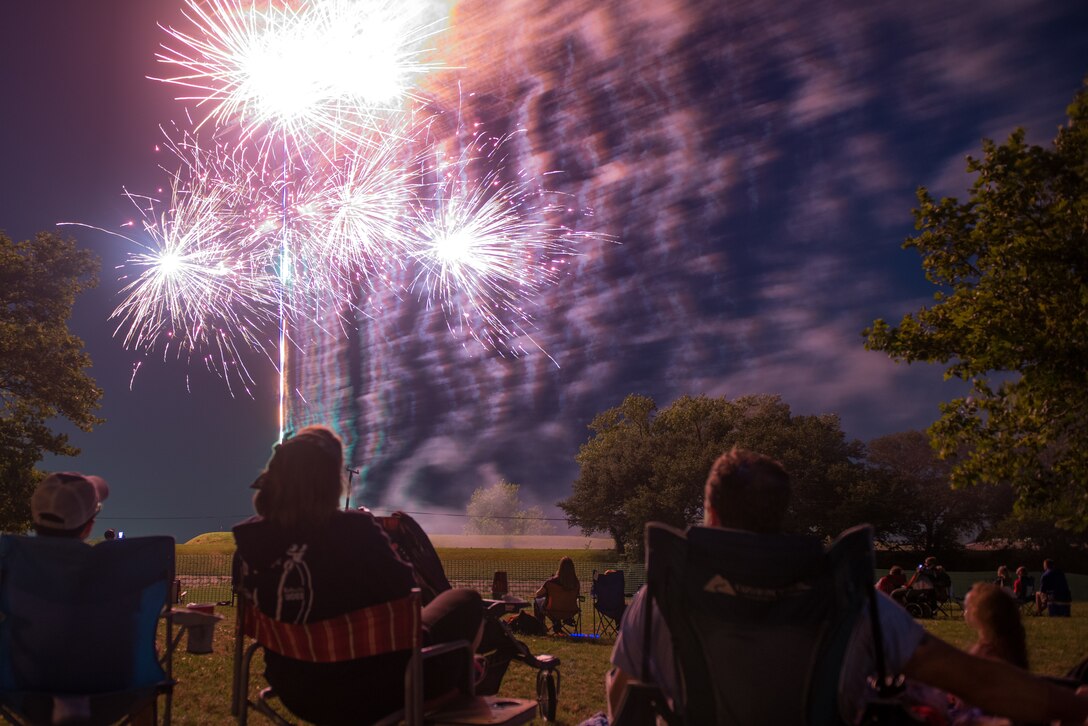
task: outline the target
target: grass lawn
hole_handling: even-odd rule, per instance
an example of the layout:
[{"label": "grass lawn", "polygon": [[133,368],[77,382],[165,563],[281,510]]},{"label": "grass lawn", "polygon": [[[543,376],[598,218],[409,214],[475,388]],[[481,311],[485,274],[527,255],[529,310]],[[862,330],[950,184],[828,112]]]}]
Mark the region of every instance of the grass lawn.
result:
[{"label": "grass lawn", "polygon": [[[561,556],[568,556],[577,562],[596,562],[613,563],[619,560],[614,551],[584,548],[563,550],[549,549],[497,548],[445,548],[439,547],[435,549],[443,561],[466,560],[495,561],[558,561]],[[200,535],[183,544],[176,545],[177,555],[227,554],[232,555],[235,548],[232,534],[228,532],[215,532]]]},{"label": "grass lawn", "polygon": [[[216,610],[227,617],[218,624],[212,655],[194,655],[184,652],[184,640],[175,658],[175,676],[180,680],[175,692],[174,717],[177,724],[216,724],[230,722],[229,703],[231,685],[234,614],[231,608],[221,607]],[[535,654],[548,653],[560,657],[562,678],[559,702],[558,724],[576,724],[605,707],[603,682],[612,646],[610,641],[573,640],[551,636],[523,638]],[[1074,603],[1073,618],[1024,617],[1032,669],[1035,673],[1060,675],[1088,653],[1088,607],[1081,603]],[[513,662],[507,672],[500,695],[535,699],[535,670]],[[924,621],[929,632],[962,647],[972,643],[972,634],[962,619]],[[250,714],[254,724],[267,722],[260,714]],[[253,678],[254,687],[262,679]]]},{"label": "grass lawn", "polygon": [[[230,722],[229,704],[232,676],[234,614],[232,608],[220,607],[216,610],[226,618],[218,624],[213,654],[195,656],[184,652],[184,643],[175,657],[175,676],[180,680],[175,692],[174,718],[178,724],[214,724]],[[603,682],[613,642],[548,637],[522,637],[534,654],[553,654],[562,660],[558,720],[559,724],[576,724],[605,707]],[[1032,671],[1040,674],[1061,675],[1088,653],[1088,575],[1069,575],[1074,602],[1072,619],[1025,617]],[[565,553],[581,563],[614,562],[615,554],[608,550],[539,550],[476,548],[441,548],[438,553],[444,561],[510,562],[555,561]],[[507,671],[500,695],[535,699],[535,670],[513,662]],[[209,533],[177,547],[178,554],[232,554],[234,549],[231,533]],[[962,619],[924,621],[926,629],[961,648],[972,642],[972,634]],[[963,596],[973,582],[993,580],[993,572],[964,572],[952,574],[955,594]],[[591,605],[583,604],[583,629],[590,629]],[[266,720],[258,714],[251,714],[255,724]],[[254,694],[260,678],[253,678]],[[195,592],[190,601],[202,600]]]}]

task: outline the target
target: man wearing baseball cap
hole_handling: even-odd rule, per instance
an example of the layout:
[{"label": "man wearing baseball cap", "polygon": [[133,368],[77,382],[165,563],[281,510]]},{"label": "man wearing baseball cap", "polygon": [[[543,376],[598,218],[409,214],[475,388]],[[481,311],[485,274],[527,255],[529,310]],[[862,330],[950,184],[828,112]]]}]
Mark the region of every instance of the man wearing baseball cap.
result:
[{"label": "man wearing baseball cap", "polygon": [[33,526],[38,536],[61,537],[84,539],[90,534],[96,516],[101,509],[101,502],[108,498],[109,490],[106,481],[100,477],[72,472],[58,472],[48,476],[39,484],[33,493],[31,503]]}]

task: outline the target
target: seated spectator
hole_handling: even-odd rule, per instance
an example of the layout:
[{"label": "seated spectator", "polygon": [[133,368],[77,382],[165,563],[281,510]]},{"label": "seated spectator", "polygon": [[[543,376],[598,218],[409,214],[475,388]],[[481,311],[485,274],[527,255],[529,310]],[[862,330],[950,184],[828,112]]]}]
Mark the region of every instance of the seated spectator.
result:
[{"label": "seated spectator", "polygon": [[561,621],[571,616],[579,611],[580,582],[577,577],[573,561],[570,557],[562,557],[555,575],[544,582],[534,596],[534,609],[538,618],[543,622],[546,616],[551,617],[553,632],[562,632]]},{"label": "seated spectator", "polygon": [[1051,614],[1069,615],[1068,606],[1072,599],[1071,592],[1064,572],[1056,567],[1055,562],[1048,558],[1043,561],[1043,572],[1040,578],[1038,590],[1036,594],[1037,613],[1049,612]]},{"label": "seated spectator", "polygon": [[1017,576],[1013,584],[1013,591],[1019,603],[1023,603],[1034,599],[1035,585],[1035,580],[1026,569],[1024,566],[1019,566],[1016,571]]},{"label": "seated spectator", "polygon": [[944,602],[948,600],[951,595],[952,587],[952,581],[950,576],[942,565],[938,564],[934,567],[933,580],[934,588],[936,591],[936,597],[939,602]]},{"label": "seated spectator", "polygon": [[37,536],[71,538],[85,540],[90,534],[97,515],[101,510],[101,503],[108,498],[109,489],[105,480],[97,476],[85,475],[75,472],[58,472],[48,476],[38,484],[31,498],[32,522]]},{"label": "seated spectator", "polygon": [[906,583],[906,579],[900,566],[896,565],[891,567],[886,575],[880,578],[876,585],[876,588],[887,595],[891,595],[894,591],[904,587]]},{"label": "seated spectator", "polygon": [[936,570],[938,563],[937,558],[930,556],[917,568],[905,585],[895,590],[891,594],[894,600],[902,604],[906,603],[908,592],[912,590],[933,590],[935,586]]},{"label": "seated spectator", "polygon": [[1002,564],[997,570],[997,575],[993,583],[994,584],[1011,592],[1013,589],[1013,580],[1007,566]]},{"label": "seated spectator", "polygon": [[[1010,665],[965,653],[929,634],[890,599],[878,593],[878,607],[884,656],[889,673],[903,673],[909,678],[957,696],[992,713],[1018,720],[1033,722],[1059,719],[1078,724],[1088,718],[1088,700]],[[777,461],[754,453],[735,449],[721,456],[713,465],[705,487],[704,524],[765,534],[780,533],[789,502],[790,486],[788,475]],[[649,674],[671,702],[682,696],[672,649],[672,637],[658,607],[650,609],[652,641],[643,643],[646,626],[645,587],[637,593],[627,611],[612,656],[613,667],[606,680],[610,714],[615,714],[628,682],[641,672],[645,648]],[[857,623],[839,682],[839,704],[845,722],[855,724],[866,706],[866,678],[876,673],[871,625],[867,613]]]},{"label": "seated spectator", "polygon": [[[256,604],[265,615],[287,623],[312,623],[407,596],[415,584],[411,567],[397,556],[383,530],[368,511],[341,511],[338,506],[344,491],[342,447],[339,439],[328,427],[308,426],[276,447],[266,469],[256,483],[259,488],[253,501],[258,514],[233,528],[240,564],[239,578],[255,594]],[[303,719],[324,724],[372,723],[404,706],[403,677],[409,653],[396,652],[337,663],[304,663],[267,651],[265,655],[265,676],[289,710]],[[438,595],[422,612],[425,645],[462,639],[476,647],[481,630],[483,611],[481,597],[472,590],[448,590]],[[431,699],[448,694],[471,677],[465,654],[456,652],[424,661],[425,698]]]}]

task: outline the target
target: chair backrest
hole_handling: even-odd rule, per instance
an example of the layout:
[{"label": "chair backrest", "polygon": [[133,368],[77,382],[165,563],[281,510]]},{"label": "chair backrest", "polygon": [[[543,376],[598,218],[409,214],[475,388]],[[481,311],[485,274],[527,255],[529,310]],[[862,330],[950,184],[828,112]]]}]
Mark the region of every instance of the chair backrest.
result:
[{"label": "chair backrest", "polygon": [[683,698],[677,709],[686,723],[717,724],[783,723],[806,724],[840,722],[837,699],[838,680],[848,644],[872,586],[873,559],[871,527],[858,527],[844,533],[826,550],[816,538],[786,535],[765,535],[715,528],[693,527],[686,533],[652,522],[646,527],[648,588],[654,607],[659,607],[670,630]]},{"label": "chair backrest", "polygon": [[[297,660],[314,663],[329,663],[347,661],[399,651],[410,651],[404,682],[404,721],[413,726],[423,723],[422,630],[422,591],[414,587],[408,596],[397,600],[360,609],[329,619],[300,624],[278,621],[262,613],[253,603],[253,595],[235,580],[238,599],[233,675],[232,711],[238,718],[239,724],[246,724],[249,707],[256,708],[272,718],[273,713],[266,701],[271,689],[264,691],[256,704],[248,698],[251,660],[256,649],[263,648]],[[245,637],[254,639],[254,643],[245,648]],[[460,641],[461,647],[470,648],[468,642]]]},{"label": "chair backrest", "polygon": [[557,583],[552,582],[547,585],[547,594],[543,612],[549,617],[564,619],[572,617],[580,612],[579,596],[577,591],[565,588]]},{"label": "chair backrest", "polygon": [[625,603],[625,579],[623,570],[610,570],[598,575],[594,580],[593,591],[595,607],[600,611],[611,617],[615,617],[612,613],[622,613]]},{"label": "chair backrest", "polygon": [[156,634],[159,617],[168,608],[174,576],[174,539],[166,536],[114,539],[92,546],[78,540],[5,535],[0,538],[0,692],[39,692],[77,694],[95,694],[146,688],[162,683],[167,677],[156,651]]},{"label": "chair backrest", "polygon": [[287,657],[312,663],[326,663],[346,661],[398,651],[417,649],[422,644],[421,595],[417,588],[410,595],[400,599],[372,606],[324,620],[301,624],[278,621],[264,614],[245,598],[239,606],[245,609],[241,627],[243,634],[256,640],[261,646]]}]

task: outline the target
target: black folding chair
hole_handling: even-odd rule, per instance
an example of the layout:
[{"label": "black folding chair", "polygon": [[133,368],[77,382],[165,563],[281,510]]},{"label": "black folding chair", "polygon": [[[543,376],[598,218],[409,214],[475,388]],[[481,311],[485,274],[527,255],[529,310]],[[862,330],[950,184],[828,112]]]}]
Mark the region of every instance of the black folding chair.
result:
[{"label": "black folding chair", "polygon": [[838,703],[838,683],[847,647],[872,590],[872,529],[860,526],[843,533],[826,551],[817,538],[792,535],[766,535],[718,528],[692,527],[686,533],[656,522],[646,527],[647,577],[647,616],[643,642],[652,642],[652,609],[659,609],[671,636],[681,692],[672,706],[648,680],[648,662],[644,660],[642,678],[626,690],[613,726],[648,723],[658,714],[670,724],[842,724]]},{"label": "black folding chair", "polygon": [[600,574],[594,571],[591,595],[593,601],[594,633],[599,637],[616,636],[624,612],[626,608],[624,571],[620,570],[609,570]]}]

